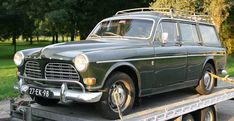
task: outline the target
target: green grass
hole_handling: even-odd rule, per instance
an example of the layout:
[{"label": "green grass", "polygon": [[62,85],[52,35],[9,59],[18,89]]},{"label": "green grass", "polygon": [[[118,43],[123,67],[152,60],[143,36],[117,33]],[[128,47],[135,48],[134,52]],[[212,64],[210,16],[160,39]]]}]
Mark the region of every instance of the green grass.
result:
[{"label": "green grass", "polygon": [[227,69],[229,76],[234,77],[234,54],[229,56],[228,55],[227,62]]},{"label": "green grass", "polygon": [[[13,88],[14,83],[15,85],[16,79],[16,72],[17,70],[15,65],[13,61],[14,49],[12,45],[6,44],[0,44],[0,100],[6,99],[7,98],[14,97],[18,94],[17,93]],[[39,47],[44,46],[49,44],[48,42],[44,42],[42,43],[31,45],[21,43],[21,44],[17,46],[17,50],[27,49],[28,48]]]}]

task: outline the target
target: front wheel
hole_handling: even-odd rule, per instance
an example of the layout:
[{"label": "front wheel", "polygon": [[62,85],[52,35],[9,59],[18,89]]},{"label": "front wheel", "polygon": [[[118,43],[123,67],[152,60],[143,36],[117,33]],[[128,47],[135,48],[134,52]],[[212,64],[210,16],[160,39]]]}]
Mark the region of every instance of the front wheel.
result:
[{"label": "front wheel", "polygon": [[199,94],[206,95],[211,93],[213,89],[215,84],[215,79],[208,73],[212,73],[215,74],[215,70],[213,66],[211,64],[207,63],[204,68],[203,71],[202,76],[197,87],[196,86],[196,90]]},{"label": "front wheel", "polygon": [[105,84],[104,87],[105,92],[103,94],[101,100],[97,103],[97,107],[101,114],[105,117],[109,119],[116,119],[119,117],[118,112],[118,108],[115,100],[114,93],[114,92],[116,89],[119,95],[119,101],[118,105],[123,115],[128,114],[133,106],[135,98],[135,87],[133,83],[133,80],[126,74],[121,72],[117,72],[113,74],[112,74]]}]

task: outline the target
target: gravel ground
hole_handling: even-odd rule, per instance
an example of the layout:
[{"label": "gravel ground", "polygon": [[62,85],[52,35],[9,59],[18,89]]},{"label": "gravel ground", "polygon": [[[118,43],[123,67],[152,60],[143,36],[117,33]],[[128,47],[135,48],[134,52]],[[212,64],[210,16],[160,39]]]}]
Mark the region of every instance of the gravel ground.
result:
[{"label": "gravel ground", "polygon": [[234,100],[230,100],[217,104],[217,109],[219,121],[234,121]]},{"label": "gravel ground", "polygon": [[[10,108],[10,101],[8,100],[3,100],[5,101],[1,101],[0,104],[0,119],[9,118]],[[1,119],[1,121],[2,121],[2,120]]]}]

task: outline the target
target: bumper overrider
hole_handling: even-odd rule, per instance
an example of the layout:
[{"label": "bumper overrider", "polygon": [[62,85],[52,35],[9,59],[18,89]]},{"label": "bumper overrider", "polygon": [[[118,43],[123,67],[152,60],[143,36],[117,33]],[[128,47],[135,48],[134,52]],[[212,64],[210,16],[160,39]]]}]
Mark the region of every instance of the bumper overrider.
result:
[{"label": "bumper overrider", "polygon": [[[86,92],[84,85],[78,81],[68,80],[61,80],[45,79],[41,79],[28,77],[20,75],[18,75],[19,79],[18,83],[13,87],[17,90],[22,94],[30,94],[28,93],[29,89],[30,85],[29,85],[25,83],[26,79],[38,81],[45,82],[62,82],[61,88],[43,88],[50,91],[53,93],[53,94],[51,98],[56,99],[60,99],[60,101],[65,102],[68,100],[70,100],[80,102],[87,102],[91,103],[98,102],[100,99],[102,95],[102,92]],[[67,83],[71,83],[79,85],[82,89],[82,91],[74,90],[69,90],[67,84]]]}]

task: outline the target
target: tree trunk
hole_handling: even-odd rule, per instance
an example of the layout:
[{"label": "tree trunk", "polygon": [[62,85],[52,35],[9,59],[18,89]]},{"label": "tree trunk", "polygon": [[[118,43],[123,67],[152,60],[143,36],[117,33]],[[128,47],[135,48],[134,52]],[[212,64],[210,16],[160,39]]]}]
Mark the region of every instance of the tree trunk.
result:
[{"label": "tree trunk", "polygon": [[71,41],[74,41],[75,35],[75,23],[73,21],[74,25],[73,23],[74,26],[72,27],[71,34]]},{"label": "tree trunk", "polygon": [[33,43],[33,37],[30,37],[30,45],[34,44]]},{"label": "tree trunk", "polygon": [[14,34],[12,38],[12,43],[14,47],[14,53],[16,53],[16,36]]},{"label": "tree trunk", "polygon": [[30,41],[29,40],[29,37],[26,37],[26,42]]},{"label": "tree trunk", "polygon": [[52,38],[53,36],[52,40],[52,44],[56,43],[55,42],[55,37],[53,33],[53,35]]},{"label": "tree trunk", "polygon": [[37,33],[36,39],[37,37],[37,42],[39,42],[39,35]]},{"label": "tree trunk", "polygon": [[71,33],[71,41],[74,41],[75,33],[73,30]]},{"label": "tree trunk", "polygon": [[64,35],[62,35],[62,42],[66,41],[64,39]]},{"label": "tree trunk", "polygon": [[56,36],[56,43],[58,43],[58,35],[57,32],[55,38]]},{"label": "tree trunk", "polygon": [[36,34],[37,42],[39,42],[39,33],[37,32]]}]

